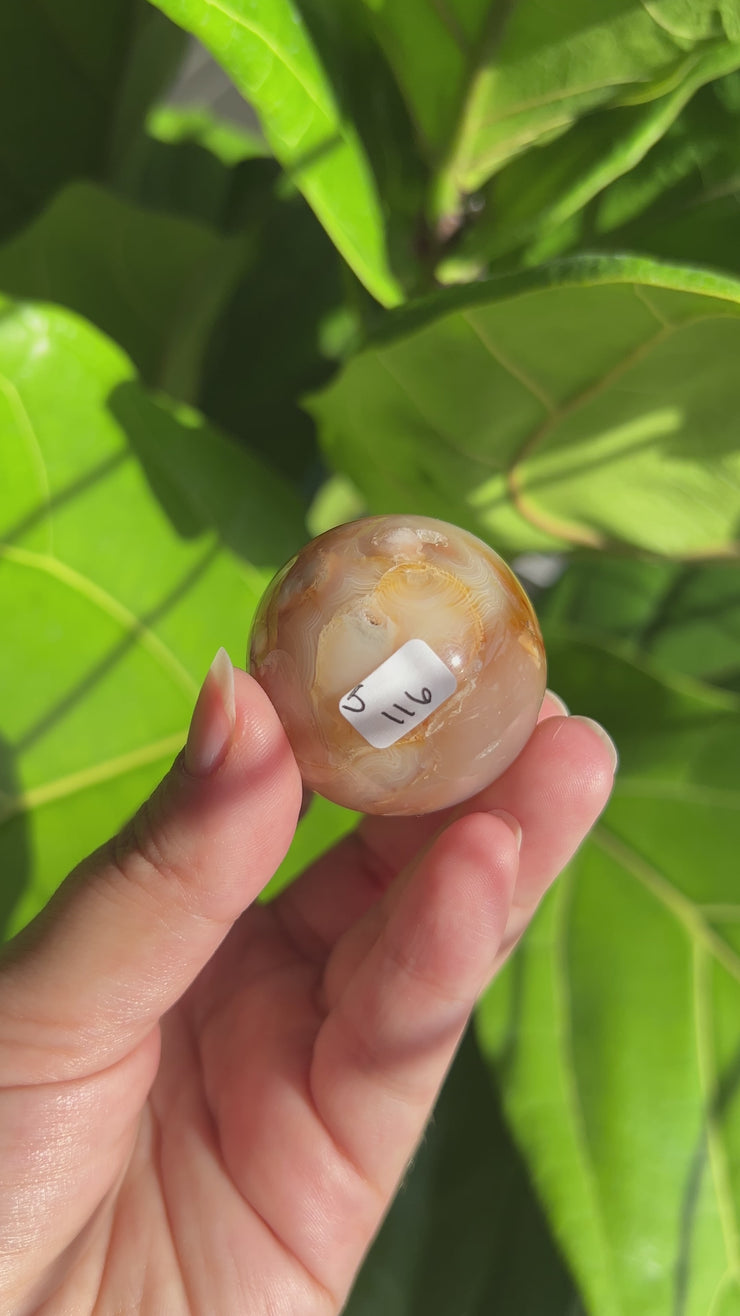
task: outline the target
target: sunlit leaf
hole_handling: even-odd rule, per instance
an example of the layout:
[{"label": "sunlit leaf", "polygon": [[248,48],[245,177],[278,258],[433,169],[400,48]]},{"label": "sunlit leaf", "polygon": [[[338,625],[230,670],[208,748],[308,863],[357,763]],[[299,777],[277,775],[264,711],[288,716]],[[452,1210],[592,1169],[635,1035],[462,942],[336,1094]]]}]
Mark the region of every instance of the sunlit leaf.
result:
[{"label": "sunlit leaf", "polygon": [[[728,116],[719,113],[715,96],[695,97],[698,88],[740,66],[740,44],[711,49],[696,60],[687,75],[666,93],[645,103],[605,108],[585,116],[565,134],[517,157],[495,176],[476,200],[479,210],[455,257],[509,265],[522,247],[524,263],[530,265],[578,245],[615,250],[644,250],[656,256],[690,260],[706,259],[705,247],[676,249],[668,244],[634,245],[628,234],[615,233],[619,208],[649,204],[634,197],[635,190],[663,192],[677,170],[694,168],[710,187],[706,174],[707,155],[716,154]],[[701,112],[714,103],[714,116]],[[670,226],[671,215],[662,215]]]},{"label": "sunlit leaf", "polygon": [[510,550],[578,544],[599,547],[626,545],[673,556],[734,554],[740,517],[740,448],[735,418],[739,411],[740,285],[708,274],[635,259],[582,259],[449,291],[396,314],[328,389],[308,404],[320,423],[326,457],[355,483],[374,512],[417,511],[455,520]]},{"label": "sunlit leaf", "polygon": [[174,21],[197,36],[228,72],[235,84],[259,112],[267,140],[278,159],[305,194],[343,256],[374,295],[388,305],[401,299],[400,287],[389,265],[382,203],[366,152],[354,126],[346,119],[301,8],[288,0],[158,0],[157,5]]},{"label": "sunlit leaf", "polygon": [[740,41],[740,9],[735,0],[667,0],[639,5],[629,0],[607,0],[596,7],[588,0],[573,0],[552,6],[529,0],[504,5],[495,0],[404,0],[404,4],[372,3],[374,28],[400,83],[438,176],[440,212],[454,208],[457,195],[476,190],[509,160],[525,150],[565,132],[576,120],[599,107],[651,101],[695,76],[697,62]]},{"label": "sunlit leaf", "polygon": [[0,648],[0,688],[13,697],[3,699],[0,770],[0,869],[10,877],[2,888],[1,922],[15,927],[37,911],[71,865],[101,841],[133,811],[181,747],[197,689],[219,644],[225,645],[236,663],[243,664],[251,614],[270,575],[300,544],[305,534],[299,507],[277,478],[191,411],[174,408],[144,392],[129,359],[112,342],[77,317],[58,309],[6,303],[0,316],[0,596],[4,640]]}]

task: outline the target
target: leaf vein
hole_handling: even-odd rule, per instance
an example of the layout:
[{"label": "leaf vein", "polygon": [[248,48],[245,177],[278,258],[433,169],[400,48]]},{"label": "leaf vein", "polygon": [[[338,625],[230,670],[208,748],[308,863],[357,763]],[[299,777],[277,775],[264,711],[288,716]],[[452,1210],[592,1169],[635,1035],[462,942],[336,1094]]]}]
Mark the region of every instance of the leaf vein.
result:
[{"label": "leaf vein", "polygon": [[470,51],[470,46],[463,28],[454,12],[450,7],[446,0],[428,0],[430,7],[444,26],[452,40],[464,57],[469,57]]},{"label": "leaf vein", "polygon": [[677,889],[666,876],[656,869],[630,845],[610,831],[602,822],[591,833],[593,841],[615,860],[669,910],[683,927],[689,938],[702,944],[731,975],[740,983],[740,955],[708,925],[701,912],[701,908]]},{"label": "leaf vein", "polygon": [[162,640],[124,605],[89,578],[57,558],[20,548],[0,545],[0,560],[4,558],[20,566],[46,573],[80,594],[119,624],[124,630],[138,639],[142,645],[165,669],[190,699],[197,693],[197,685],[171,649]]},{"label": "leaf vein", "polygon": [[47,467],[39,440],[26,407],[18,390],[8,377],[0,374],[0,389],[6,398],[21,436],[25,439],[38,481],[40,494],[46,509],[45,515],[49,553],[53,552],[53,531],[51,519],[52,499]]},{"label": "leaf vein", "polygon": [[184,743],[187,733],[186,729],[158,741],[47,783],[16,795],[1,794],[0,799],[0,826],[19,814],[68,797],[90,787],[99,785],[178,752]]},{"label": "leaf vein", "polygon": [[474,312],[462,312],[462,317],[469,325],[481,343],[494,360],[514,379],[524,387],[545,409],[551,416],[558,412],[558,405],[541,385],[520,366],[505,355],[499,347],[495,345],[474,317]]},{"label": "leaf vein", "polygon": [[448,448],[456,456],[462,456],[487,470],[493,471],[503,478],[505,471],[502,465],[483,455],[479,452],[470,451],[439,429],[435,420],[431,415],[427,414],[400,373],[392,367],[388,360],[380,352],[376,352],[376,358],[381,366],[409,400],[421,418],[434,434],[438,441]]},{"label": "leaf vein", "polygon": [[702,1093],[706,1123],[708,1153],[724,1244],[729,1266],[734,1273],[740,1272],[740,1237],[733,1199],[729,1169],[718,1122],[718,1079],[711,1041],[711,1017],[708,948],[694,942],[693,959],[694,1010],[699,1079]]},{"label": "leaf vein", "polygon": [[570,1093],[573,1133],[583,1172],[586,1190],[591,1203],[593,1220],[600,1240],[603,1258],[610,1273],[608,1288],[610,1293],[616,1297],[618,1290],[614,1273],[614,1262],[609,1250],[608,1233],[604,1219],[592,1154],[589,1145],[585,1116],[577,1081],[572,1042],[572,1015],[566,954],[567,921],[575,884],[573,870],[567,870],[560,880],[559,896],[554,933],[556,991],[554,995],[560,1024],[560,1034],[565,1080]]},{"label": "leaf vein", "polygon": [[645,306],[661,327],[666,328],[670,327],[672,323],[663,313],[658,310],[641,286],[633,283],[632,287],[636,297]]},{"label": "leaf vein", "polygon": [[264,45],[292,75],[311,101],[325,118],[331,122],[333,117],[335,121],[333,125],[342,131],[341,124],[333,106],[324,105],[317,97],[314,91],[305,80],[300,71],[291,61],[284,50],[271,39],[269,34],[260,25],[248,20],[221,0],[202,0],[206,6],[214,9],[261,41]]}]

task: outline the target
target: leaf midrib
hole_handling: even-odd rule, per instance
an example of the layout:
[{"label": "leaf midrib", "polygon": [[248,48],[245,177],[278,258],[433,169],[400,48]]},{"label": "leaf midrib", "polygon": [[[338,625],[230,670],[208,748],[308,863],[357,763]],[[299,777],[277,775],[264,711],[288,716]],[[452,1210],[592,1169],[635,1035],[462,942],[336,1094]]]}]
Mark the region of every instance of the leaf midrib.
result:
[{"label": "leaf midrib", "polygon": [[15,418],[17,430],[26,444],[37,479],[39,492],[42,503],[46,510],[45,521],[48,551],[52,555],[54,547],[53,526],[51,515],[51,491],[47,467],[39,440],[29,414],[18,389],[7,376],[0,374],[0,389],[6,398],[12,414]]},{"label": "leaf midrib", "polygon": [[0,561],[5,559],[17,565],[49,575],[74,590],[115,621],[127,634],[136,636],[137,641],[160,663],[191,700],[197,692],[197,684],[169,646],[122,603],[90,578],[56,557],[13,546],[0,544]]},{"label": "leaf midrib", "polygon": [[334,117],[334,123],[332,123],[332,111],[334,107],[330,103],[323,105],[307,82],[282,48],[271,40],[270,35],[260,25],[248,20],[221,0],[201,0],[205,6],[214,9],[261,41],[265,46],[290,73],[322,115],[345,136],[345,131],[337,113]]},{"label": "leaf midrib", "polygon": [[[631,875],[676,918],[688,936],[692,954],[692,983],[699,1082],[703,1101],[702,1115],[706,1121],[709,1157],[714,1191],[728,1265],[722,1283],[727,1274],[740,1279],[740,1231],[732,1193],[727,1155],[712,1104],[717,1085],[714,1058],[709,1046],[709,1002],[706,970],[709,960],[714,959],[740,983],[740,958],[707,924],[705,914],[712,906],[699,906],[679,892],[667,878],[650,864],[629,844],[613,834],[603,821],[591,833],[591,840]],[[589,1154],[575,1068],[565,1043],[561,1040],[564,1073],[570,1078],[571,1110],[584,1172],[592,1195],[598,1204],[598,1188]],[[559,902],[559,927],[555,927],[553,940],[558,960],[558,978],[561,991],[567,992],[568,972],[564,960],[565,896]],[[599,1217],[600,1232],[609,1237]],[[612,1284],[610,1292],[616,1296],[617,1288]],[[610,1255],[604,1240],[604,1255]]]},{"label": "leaf midrib", "polygon": [[187,732],[185,728],[178,732],[124,754],[77,771],[15,795],[0,791],[0,827],[18,815],[73,795],[90,788],[123,776],[139,768],[160,761],[179,751],[184,744]]},{"label": "leaf midrib", "polygon": [[709,978],[710,954],[707,947],[695,942],[692,948],[693,997],[698,1071],[703,1103],[703,1114],[706,1121],[707,1144],[710,1166],[728,1266],[733,1273],[740,1274],[740,1231],[733,1197],[728,1159],[717,1117],[716,1098],[718,1079],[715,1054],[711,1042],[711,988]]},{"label": "leaf midrib", "polygon": [[[497,121],[504,122],[529,111],[575,99],[588,93],[602,89],[613,96],[619,88],[636,86],[634,79],[621,78],[603,79],[564,89],[553,88],[550,92],[507,105],[505,114],[487,119],[482,108],[474,112],[481,80],[491,66],[493,56],[505,29],[513,4],[491,0],[487,15],[478,38],[468,49],[467,67],[462,77],[459,97],[447,138],[441,150],[437,192],[449,197],[450,185],[459,186],[457,181],[469,163],[471,155],[470,144],[480,132]],[[690,76],[693,67],[703,59],[704,49],[685,51],[677,44],[680,39],[650,13],[644,0],[639,1],[652,22],[676,44],[676,67],[661,78],[648,76],[643,80],[646,89],[663,83],[666,77],[673,85]],[[525,134],[519,149],[539,139],[539,131]],[[570,114],[562,117],[560,126],[565,127],[577,116]],[[670,86],[658,92],[656,99],[672,90]]]},{"label": "leaf midrib", "polygon": [[740,983],[740,955],[711,928],[703,914],[703,906],[698,905],[676,888],[668,877],[646,860],[634,847],[610,830],[607,823],[602,821],[591,833],[591,840],[622,867],[658,900],[673,916],[684,929],[692,942],[698,942]]},{"label": "leaf midrib", "polygon": [[577,1079],[572,1047],[573,1032],[570,982],[566,960],[566,942],[567,920],[575,886],[574,874],[568,870],[560,879],[559,897],[556,907],[556,922],[553,930],[555,1007],[560,1023],[560,1042],[565,1080],[568,1089],[572,1131],[584,1179],[584,1186],[591,1204],[593,1220],[599,1239],[604,1267],[608,1272],[606,1288],[615,1305],[606,1316],[624,1316],[618,1293],[614,1265],[592,1153],[588,1140],[587,1127]]},{"label": "leaf midrib", "polygon": [[[652,315],[659,327],[656,332],[643,339],[600,377],[592,381],[563,403],[555,403],[543,385],[503,352],[473,319],[477,307],[459,307],[450,314],[459,314],[468,324],[492,359],[516,382],[528,391],[545,413],[543,422],[528,433],[506,465],[462,446],[455,437],[440,431],[435,420],[426,414],[403,377],[390,363],[393,355],[393,343],[375,345],[372,349],[378,362],[405,394],[424,421],[449,450],[504,479],[508,503],[529,524],[549,535],[576,544],[603,548],[608,546],[602,535],[587,527],[558,518],[531,501],[521,475],[521,466],[543,445],[565,420],[598,398],[634,366],[650,355],[656,347],[677,333],[703,322],[727,318],[727,314],[714,310],[673,322],[657,309],[638,283],[624,283]],[[709,555],[712,549],[705,549],[703,555]],[[728,550],[717,548],[718,553]]]}]

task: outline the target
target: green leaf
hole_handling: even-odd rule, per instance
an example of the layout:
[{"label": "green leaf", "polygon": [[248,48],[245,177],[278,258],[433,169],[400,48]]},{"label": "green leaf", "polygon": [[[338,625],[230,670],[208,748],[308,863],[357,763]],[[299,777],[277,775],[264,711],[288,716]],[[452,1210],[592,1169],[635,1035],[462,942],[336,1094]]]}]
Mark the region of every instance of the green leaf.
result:
[{"label": "green leaf", "polygon": [[212,419],[245,442],[310,498],[321,475],[314,424],[298,402],[305,392],[325,384],[331,377],[356,322],[346,303],[344,271],[335,249],[300,193],[280,185],[278,168],[272,161],[252,160],[239,168],[251,172],[251,215],[244,271],[214,328],[204,362],[199,404]]},{"label": "green leaf", "polygon": [[484,1316],[497,1312],[528,1316],[577,1316],[581,1311],[573,1285],[554,1246],[542,1211],[533,1194],[521,1157],[515,1149],[502,1118],[499,1103],[471,1031],[467,1032],[435,1109],[434,1117],[388,1216],[358,1278],[345,1312],[350,1316]]},{"label": "green leaf", "polygon": [[[332,244],[300,194],[286,184],[275,161],[249,157],[230,167],[200,143],[157,144],[160,151],[143,173],[128,178],[144,195],[145,205],[129,202],[91,184],[70,184],[29,228],[0,251],[0,289],[18,298],[51,300],[79,312],[117,340],[135,362],[145,382],[204,409],[211,419],[245,442],[298,487],[308,502],[320,475],[313,423],[298,404],[298,397],[328,380],[354,322],[346,305],[341,263]],[[198,221],[171,212],[191,198]],[[206,216],[229,231],[223,235],[203,220]],[[200,168],[189,175],[193,150]],[[151,211],[154,204],[170,213]]]},{"label": "green leaf", "polygon": [[319,488],[307,512],[307,525],[313,538],[332,528],[363,516],[367,510],[363,499],[356,487],[342,475],[329,475]]},{"label": "green leaf", "polygon": [[116,191],[135,203],[157,211],[207,224],[226,233],[250,231],[261,223],[267,198],[271,195],[280,172],[264,141],[253,132],[222,119],[206,108],[157,105],[148,115],[144,131],[140,133],[123,169],[116,176]]},{"label": "green leaf", "polygon": [[345,259],[378,300],[389,305],[401,300],[401,288],[389,266],[383,205],[365,150],[355,128],[345,118],[305,19],[291,0],[155,0],[159,8],[206,44],[259,114],[271,150],[299,186]]},{"label": "green leaf", "polygon": [[0,290],[20,299],[53,301],[80,313],[116,340],[132,358],[145,380],[183,399],[194,401],[206,343],[218,312],[237,282],[246,255],[239,242],[226,240],[208,228],[185,219],[158,215],[119,199],[100,187],[79,182],[64,189],[30,227],[0,250]]},{"label": "green leaf", "polygon": [[[528,243],[525,260],[530,266],[573,245],[571,230],[580,235],[582,245],[592,245],[593,228],[601,223],[580,212],[617,179],[625,178],[622,191],[633,191],[635,178],[651,173],[651,166],[640,169],[645,157],[662,158],[661,143],[686,106],[705,83],[722,76],[740,64],[740,44],[711,49],[700,56],[685,77],[667,93],[645,104],[611,107],[584,116],[567,133],[514,159],[490,181],[477,200],[482,209],[462,241],[455,258],[484,262],[500,261]],[[685,133],[678,132],[674,149],[698,167],[700,144],[694,131],[685,143]],[[650,254],[691,259],[691,250],[662,252],[658,246]],[[632,248],[618,236],[612,240],[609,249]],[[697,117],[692,108],[687,114],[693,125]],[[617,199],[618,191],[613,187],[609,200]],[[568,241],[563,242],[559,230],[563,228]]]},{"label": "green leaf", "polygon": [[619,247],[671,259],[697,261],[734,273],[740,273],[736,227],[738,200],[740,193],[740,75],[735,75],[717,81],[688,107],[664,142],[649,154],[639,168],[603,193],[588,219],[588,235],[577,233],[574,240],[588,243],[591,248]]},{"label": "green leaf", "polygon": [[504,5],[494,0],[443,0],[431,6],[426,0],[404,0],[403,5],[379,2],[371,4],[376,34],[385,49],[438,174],[440,213],[454,211],[458,194],[475,191],[504,164],[533,145],[550,140],[596,107],[649,101],[693,76],[697,62],[740,38],[739,7],[735,1],[667,0],[663,3],[636,5],[630,0],[607,0],[595,9],[590,0],[570,0],[567,5],[546,6],[534,0]]},{"label": "green leaf", "polygon": [[65,182],[81,177],[104,178],[116,170],[141,122],[147,106],[172,71],[182,46],[180,33],[140,0],[38,0],[34,3],[0,5],[0,121],[4,127],[0,144],[0,239],[24,224]]},{"label": "green leaf", "polygon": [[[721,77],[697,93],[665,134],[646,154],[576,213],[571,203],[570,184],[561,199],[555,146],[539,154],[542,173],[536,172],[536,154],[514,163],[489,188],[499,210],[495,216],[490,209],[462,240],[457,260],[474,260],[478,269],[485,254],[499,258],[499,266],[512,264],[512,248],[523,239],[527,244],[516,256],[527,266],[569,251],[628,251],[677,262],[699,263],[733,274],[740,273],[736,227],[740,179],[738,156],[740,149],[740,73]],[[576,147],[590,127],[587,119],[563,143],[563,175],[568,177],[570,141],[572,162],[580,168]],[[616,137],[620,118],[635,114],[634,110],[609,111],[604,118],[613,122]],[[657,103],[647,108],[652,114],[660,107]],[[546,157],[550,155],[552,166],[548,171]],[[599,180],[600,166],[593,177]]]},{"label": "green leaf", "polygon": [[208,108],[194,105],[178,106],[163,103],[153,107],[147,117],[145,130],[150,139],[169,145],[187,143],[195,143],[213,154],[225,165],[231,167],[245,160],[266,157],[269,153],[265,143],[258,134],[245,126],[221,119]]},{"label": "green leaf", "polygon": [[620,644],[620,651],[634,658],[652,658],[664,668],[740,692],[740,570],[735,562],[680,565],[668,562],[631,560],[602,554],[577,555],[569,564],[559,583],[538,601],[538,615],[546,631],[565,627],[592,638]]},{"label": "green leaf", "polygon": [[244,660],[251,614],[271,574],[304,540],[300,506],[273,474],[186,408],[177,408],[143,391],[129,358],[113,343],[76,316],[56,308],[6,303],[0,315],[0,608],[3,618],[0,687],[13,696],[3,701],[0,735],[0,869],[11,876],[1,893],[0,921],[16,929],[42,905],[70,867],[120,825],[150,790],[182,744],[197,689],[219,644],[224,644],[237,664]]},{"label": "green leaf", "polygon": [[740,344],[740,285],[705,273],[636,260],[584,258],[523,275],[502,278],[443,293],[388,317],[387,325],[309,407],[319,422],[324,450],[330,463],[355,483],[374,512],[411,511],[447,517],[511,551],[571,544],[604,547],[616,544],[672,556],[734,554],[740,513],[740,455],[734,418],[740,406],[740,378],[735,363]]},{"label": "green leaf", "polygon": [[573,708],[596,716],[614,733],[622,757],[615,792],[606,814],[545,903],[523,945],[478,1010],[478,1036],[502,1086],[507,1116],[527,1159],[556,1234],[583,1289],[590,1316],[700,1316],[735,1309],[740,1241],[740,916],[736,876],[740,829],[737,783],[740,766],[740,707],[728,696],[670,682],[593,646],[550,642],[551,680]]}]

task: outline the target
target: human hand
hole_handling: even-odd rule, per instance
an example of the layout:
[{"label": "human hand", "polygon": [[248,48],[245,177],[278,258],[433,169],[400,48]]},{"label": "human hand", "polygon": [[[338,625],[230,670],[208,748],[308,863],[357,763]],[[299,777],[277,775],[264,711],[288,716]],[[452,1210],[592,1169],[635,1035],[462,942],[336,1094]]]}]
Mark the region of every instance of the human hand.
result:
[{"label": "human hand", "polygon": [[221,653],[205,681],[183,755],[133,821],[70,875],[41,917],[9,947],[0,965],[0,1311],[7,1313],[263,1316],[326,1316],[338,1312],[422,1132],[477,997],[523,932],[542,896],[603,809],[611,788],[615,758],[605,734],[585,719],[567,717],[549,695],[533,738],[502,778],[456,811],[419,818],[369,818],[268,906],[253,904],[290,845],[300,808],[301,780],[281,725],[262,689]]}]

